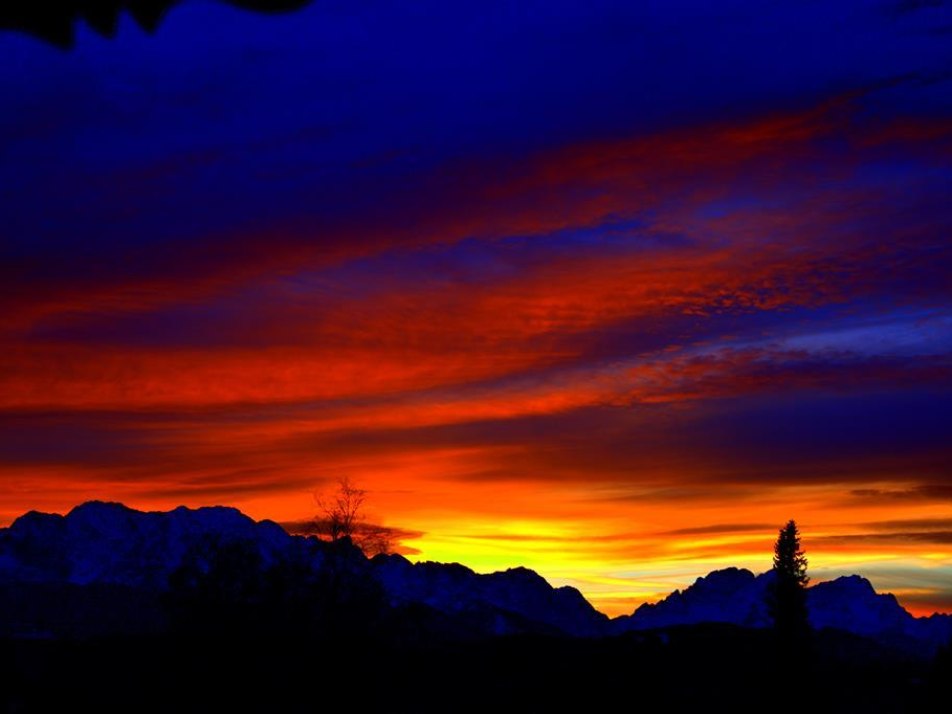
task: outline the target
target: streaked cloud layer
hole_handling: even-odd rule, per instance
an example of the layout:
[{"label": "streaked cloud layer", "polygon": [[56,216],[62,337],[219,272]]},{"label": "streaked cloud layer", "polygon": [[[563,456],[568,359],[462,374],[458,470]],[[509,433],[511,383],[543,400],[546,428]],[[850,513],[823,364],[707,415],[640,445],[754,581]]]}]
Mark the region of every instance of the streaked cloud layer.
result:
[{"label": "streaked cloud layer", "polygon": [[0,520],[32,507],[62,510],[85,498],[114,498],[142,508],[229,502],[263,518],[297,522],[314,511],[313,495],[345,474],[369,490],[373,518],[405,534],[420,558],[460,560],[483,570],[522,563],[580,588],[605,610],[623,612],[721,564],[767,569],[776,527],[793,516],[801,523],[814,577],[860,571],[919,611],[952,610],[952,472],[952,206],[952,11],[946,3],[570,3],[316,3],[292,15],[261,16],[197,0],[174,7],[154,37],[125,21],[112,41],[80,28],[74,50],[61,51],[20,35],[0,35],[8,65],[0,74],[0,142]]}]

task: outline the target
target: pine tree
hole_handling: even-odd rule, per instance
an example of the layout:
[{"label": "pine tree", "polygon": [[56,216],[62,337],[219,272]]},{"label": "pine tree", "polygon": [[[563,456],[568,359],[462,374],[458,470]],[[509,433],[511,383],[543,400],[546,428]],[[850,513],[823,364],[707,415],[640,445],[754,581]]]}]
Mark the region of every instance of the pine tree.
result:
[{"label": "pine tree", "polygon": [[801,548],[799,531],[794,520],[790,520],[780,531],[774,549],[773,570],[774,578],[770,591],[770,609],[776,631],[785,638],[799,638],[809,633],[808,615],[806,603],[806,587],[809,581],[807,574],[808,561]]}]

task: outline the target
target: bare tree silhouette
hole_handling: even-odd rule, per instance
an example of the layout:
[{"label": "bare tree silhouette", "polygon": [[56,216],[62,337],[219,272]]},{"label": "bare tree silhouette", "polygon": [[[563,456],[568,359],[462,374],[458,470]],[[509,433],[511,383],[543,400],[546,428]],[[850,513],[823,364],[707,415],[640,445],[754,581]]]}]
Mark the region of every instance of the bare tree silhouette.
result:
[{"label": "bare tree silhouette", "polygon": [[323,494],[317,497],[319,512],[318,532],[323,532],[332,540],[338,540],[344,537],[348,537],[353,539],[358,525],[362,519],[362,510],[367,491],[358,488],[353,485],[347,476],[343,476],[338,481],[338,489],[331,495]]},{"label": "bare tree silhouette", "polygon": [[369,556],[390,552],[393,538],[391,529],[384,526],[368,523],[365,518],[364,507],[367,492],[353,484],[347,476],[343,476],[338,481],[337,489],[331,494],[323,494],[317,497],[317,501],[319,512],[315,520],[315,531],[333,541],[348,538]]}]

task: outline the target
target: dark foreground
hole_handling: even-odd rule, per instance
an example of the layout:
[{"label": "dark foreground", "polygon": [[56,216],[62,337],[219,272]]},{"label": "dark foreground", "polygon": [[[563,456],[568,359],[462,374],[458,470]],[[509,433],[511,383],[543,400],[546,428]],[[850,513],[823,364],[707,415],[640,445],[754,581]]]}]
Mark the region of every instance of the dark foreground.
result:
[{"label": "dark foreground", "polygon": [[868,642],[833,633],[817,634],[810,652],[792,657],[779,650],[769,633],[724,626],[704,626],[594,640],[523,636],[464,643],[393,645],[367,639],[326,641],[260,637],[159,637],[113,638],[80,641],[10,640],[2,642],[2,709],[6,712],[122,711],[419,712],[494,711],[636,711],[650,708],[668,711],[847,712],[945,711],[950,682],[945,658],[929,663],[895,659],[871,648]]}]

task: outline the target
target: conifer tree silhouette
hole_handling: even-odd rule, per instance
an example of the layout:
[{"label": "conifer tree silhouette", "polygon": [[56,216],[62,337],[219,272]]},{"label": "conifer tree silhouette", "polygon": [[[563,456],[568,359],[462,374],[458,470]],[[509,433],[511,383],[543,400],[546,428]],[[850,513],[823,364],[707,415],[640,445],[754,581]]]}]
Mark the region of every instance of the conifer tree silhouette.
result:
[{"label": "conifer tree silhouette", "polygon": [[794,520],[790,520],[780,531],[774,547],[773,569],[774,579],[770,587],[769,598],[770,613],[773,619],[775,630],[783,639],[802,639],[809,631],[808,614],[806,600],[806,587],[809,582],[807,571],[808,560],[801,548],[799,530]]}]

